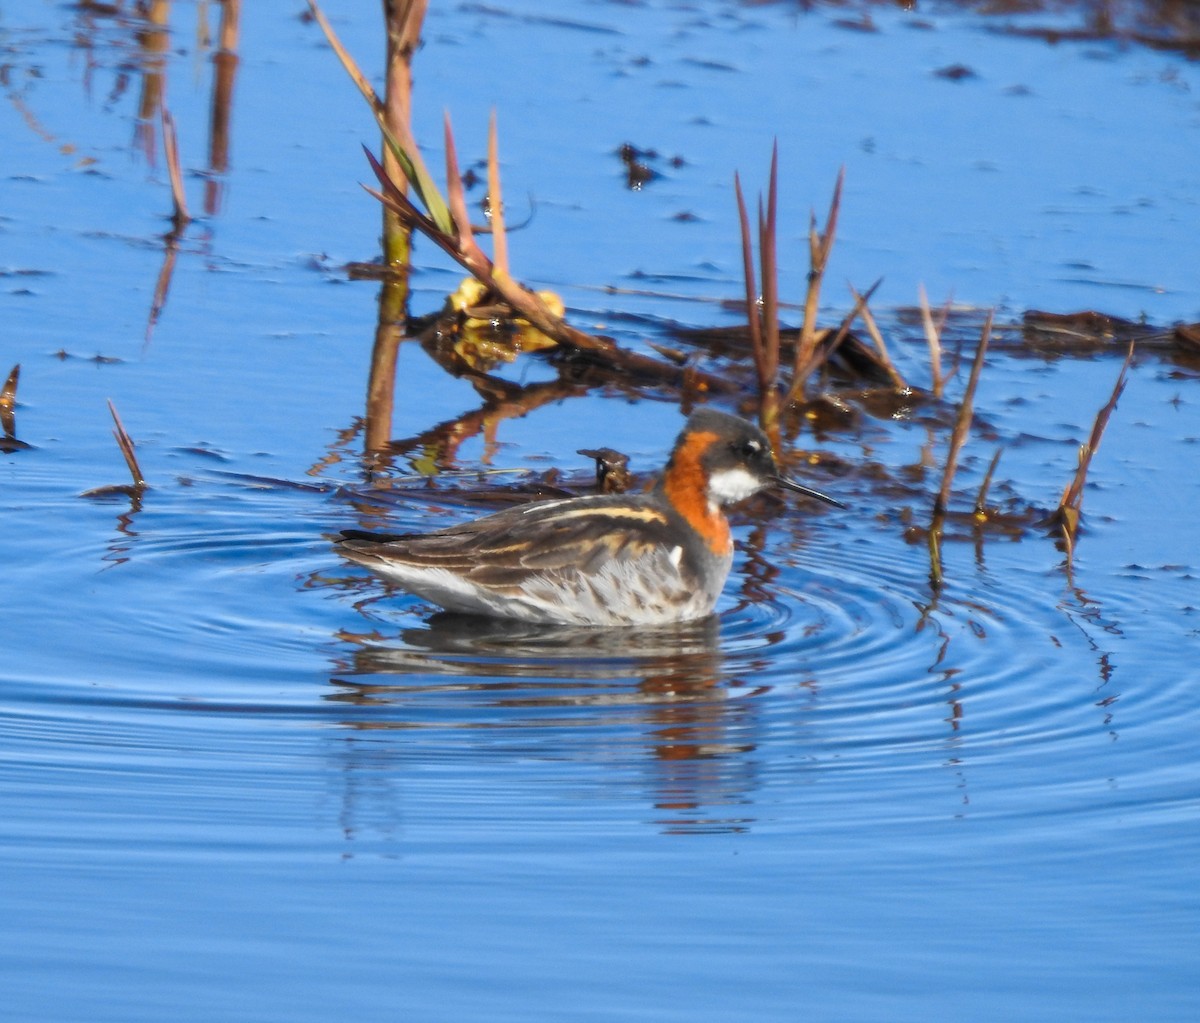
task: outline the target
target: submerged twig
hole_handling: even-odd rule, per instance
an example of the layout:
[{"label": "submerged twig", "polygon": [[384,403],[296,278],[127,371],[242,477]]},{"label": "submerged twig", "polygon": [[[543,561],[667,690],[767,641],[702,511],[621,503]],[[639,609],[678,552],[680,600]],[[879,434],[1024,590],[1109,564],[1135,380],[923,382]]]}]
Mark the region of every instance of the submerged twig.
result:
[{"label": "submerged twig", "polygon": [[1134,345],[1132,341],[1110,397],[1097,414],[1087,443],[1080,446],[1076,473],[1065,489],[1051,521],[1059,526],[1066,546],[1068,566],[1072,560],[1075,541],[1080,521],[1082,495],[1091,461],[1099,446],[1108,422],[1127,383],[1127,373],[1134,354]]}]

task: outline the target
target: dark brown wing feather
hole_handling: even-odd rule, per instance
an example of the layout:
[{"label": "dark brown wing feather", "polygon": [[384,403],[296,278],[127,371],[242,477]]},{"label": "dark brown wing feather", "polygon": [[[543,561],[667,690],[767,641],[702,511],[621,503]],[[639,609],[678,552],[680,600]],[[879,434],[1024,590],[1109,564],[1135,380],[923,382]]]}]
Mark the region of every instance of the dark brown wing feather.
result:
[{"label": "dark brown wing feather", "polygon": [[510,509],[435,533],[389,535],[346,530],[335,542],[348,558],[370,567],[380,562],[446,569],[485,586],[497,588],[520,584],[531,571],[553,573],[561,570],[578,571],[587,575],[616,554],[637,559],[672,541],[667,513],[648,500],[604,497],[589,497],[559,501],[543,502]]}]

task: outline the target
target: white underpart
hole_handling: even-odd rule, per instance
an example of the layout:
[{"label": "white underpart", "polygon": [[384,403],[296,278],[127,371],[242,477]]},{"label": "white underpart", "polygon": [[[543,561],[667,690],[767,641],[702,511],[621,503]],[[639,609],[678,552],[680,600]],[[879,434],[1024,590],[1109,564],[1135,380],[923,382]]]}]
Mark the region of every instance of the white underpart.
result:
[{"label": "white underpart", "polygon": [[567,571],[550,574],[532,573],[521,586],[519,593],[496,593],[444,569],[380,563],[371,566],[379,573],[413,593],[450,610],[543,623],[610,626],[663,624],[702,618],[712,612],[729,570],[714,573],[709,586],[701,590],[679,574],[684,550],[677,545],[669,550],[657,549],[637,560],[614,559],[593,575]]},{"label": "white underpart", "polygon": [[719,470],[710,476],[708,488],[708,496],[711,501],[719,506],[738,502],[761,490],[764,485],[763,481],[743,468],[738,467],[730,469]]}]

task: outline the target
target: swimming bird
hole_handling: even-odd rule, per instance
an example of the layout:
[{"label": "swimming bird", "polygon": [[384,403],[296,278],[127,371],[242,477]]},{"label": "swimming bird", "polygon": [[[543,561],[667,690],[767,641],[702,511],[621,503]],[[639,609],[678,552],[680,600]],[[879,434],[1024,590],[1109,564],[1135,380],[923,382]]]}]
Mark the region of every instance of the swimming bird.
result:
[{"label": "swimming bird", "polygon": [[575,497],[530,503],[435,532],[420,534],[382,534],[348,530],[334,538],[342,555],[403,588],[450,611],[550,624],[602,626],[658,625],[703,618],[711,614],[732,566],[733,543],[724,508],[769,487],[784,488],[840,508],[846,505],[781,475],[764,432],[749,422],[715,410],[703,409],[689,417],[654,488],[645,493]]}]

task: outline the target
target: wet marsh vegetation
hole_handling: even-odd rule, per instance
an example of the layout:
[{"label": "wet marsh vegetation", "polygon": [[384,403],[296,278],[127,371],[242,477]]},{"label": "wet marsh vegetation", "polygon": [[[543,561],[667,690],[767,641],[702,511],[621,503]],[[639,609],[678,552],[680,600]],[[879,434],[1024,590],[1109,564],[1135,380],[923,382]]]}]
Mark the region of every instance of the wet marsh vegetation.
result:
[{"label": "wet marsh vegetation", "polygon": [[[1003,7],[584,2],[562,5],[268,4],[145,1],[0,13],[0,85],[8,158],[0,179],[0,433],[7,637],[0,683],[3,987],[17,1019],[500,1019],[1195,1019],[1199,1004],[1197,600],[1200,286],[1196,263],[1200,74],[1186,5]],[[538,497],[639,490],[659,468],[686,412],[707,404],[761,421],[789,473],[853,506],[849,513],[760,495],[735,512],[736,564],[713,620],[641,630],[548,629],[446,616],[337,559],[326,538],[345,527],[417,532]]]}]

